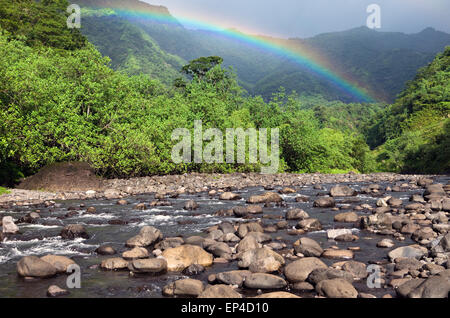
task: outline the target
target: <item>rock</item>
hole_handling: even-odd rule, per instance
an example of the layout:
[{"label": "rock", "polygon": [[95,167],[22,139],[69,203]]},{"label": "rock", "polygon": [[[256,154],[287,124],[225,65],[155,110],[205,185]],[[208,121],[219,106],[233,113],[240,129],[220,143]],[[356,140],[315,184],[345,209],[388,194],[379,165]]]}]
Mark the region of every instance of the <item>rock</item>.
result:
[{"label": "rock", "polygon": [[327,230],[327,237],[330,239],[334,239],[339,236],[344,235],[352,235],[352,231],[349,229],[329,229],[331,230]]},{"label": "rock", "polygon": [[62,289],[56,285],[52,285],[48,288],[47,292],[47,296],[50,297],[55,297],[64,296],[70,294],[70,292],[64,289]]},{"label": "rock", "polygon": [[211,253],[215,256],[217,257],[221,257],[228,258],[232,253],[232,251],[230,247],[225,243],[221,242],[217,242],[217,243],[211,245],[206,248],[207,251]]},{"label": "rock", "polygon": [[128,267],[128,261],[118,257],[119,258],[110,258],[103,260],[100,266],[102,269],[109,270],[120,270],[127,269]]},{"label": "rock", "polygon": [[347,186],[343,185],[337,185],[333,187],[332,187],[330,191],[330,195],[333,197],[341,197],[354,196],[358,193],[355,190]]},{"label": "rock", "polygon": [[315,289],[314,286],[309,283],[305,282],[298,282],[300,283],[295,283],[292,287],[293,290],[302,291],[307,291],[305,292],[313,291]]},{"label": "rock", "polygon": [[352,251],[350,250],[339,250],[331,249],[327,249],[323,252],[322,257],[326,258],[335,259],[352,259],[354,255]]},{"label": "rock", "polygon": [[108,245],[103,245],[99,247],[94,251],[98,254],[101,255],[112,255],[116,254],[116,250],[112,247]]},{"label": "rock", "polygon": [[419,259],[423,256],[428,253],[427,249],[418,245],[409,245],[411,246],[406,246],[397,248],[393,250],[388,253],[389,258],[393,261],[397,258],[401,257],[405,257],[407,258],[409,257]]},{"label": "rock", "polygon": [[260,232],[252,232],[254,231],[250,232],[245,236],[245,238],[250,237],[254,237],[257,242],[260,243],[269,242],[273,239],[272,238],[269,234],[267,234]]},{"label": "rock", "polygon": [[127,260],[138,259],[146,258],[149,257],[149,253],[147,249],[140,247],[136,247],[131,250],[126,251],[122,253],[122,257]]},{"label": "rock", "polygon": [[433,230],[431,227],[424,227],[417,230],[413,233],[411,238],[415,241],[418,242],[422,241],[423,240],[431,240],[437,236],[437,235]]},{"label": "rock", "polygon": [[249,250],[255,249],[260,247],[260,245],[254,236],[246,236],[240,241],[237,247],[237,251],[238,253],[243,252],[245,252]]},{"label": "rock", "polygon": [[193,264],[184,269],[182,273],[187,276],[194,276],[199,274],[205,271],[205,267],[201,265],[197,264]]},{"label": "rock", "polygon": [[89,239],[90,237],[83,225],[79,224],[72,224],[65,227],[64,227],[60,234],[60,236],[64,239],[71,239],[80,238]]},{"label": "rock", "polygon": [[401,228],[400,233],[405,234],[411,234],[415,232],[420,229],[420,226],[416,224],[412,223],[408,223]]},{"label": "rock", "polygon": [[225,234],[229,234],[230,233],[234,234],[236,231],[236,230],[232,224],[228,222],[223,222],[219,225],[219,229]]},{"label": "rock", "polygon": [[419,285],[407,295],[410,298],[448,298],[450,290],[450,269],[446,269],[448,270],[443,271],[438,274],[427,279]]},{"label": "rock", "polygon": [[278,289],[286,287],[287,284],[285,280],[280,277],[274,275],[263,273],[255,273],[245,279],[244,284],[245,287],[253,289]]},{"label": "rock", "polygon": [[218,285],[208,285],[205,289],[199,296],[198,298],[242,298],[242,295],[237,292],[232,288],[229,286],[220,284]]},{"label": "rock", "polygon": [[141,273],[149,273],[158,274],[166,272],[168,267],[167,265],[167,261],[165,259],[161,258],[153,258],[151,259],[135,259],[129,262],[128,266],[129,270],[134,272]]},{"label": "rock", "polygon": [[26,277],[46,278],[51,277],[57,274],[57,269],[51,264],[35,256],[24,256],[17,264],[17,271],[19,276]]},{"label": "rock", "polygon": [[247,208],[243,206],[237,206],[233,208],[233,212],[236,217],[244,217],[248,215],[249,213]]},{"label": "rock", "polygon": [[230,192],[223,192],[219,197],[220,200],[240,200],[241,198],[241,196],[237,194]]},{"label": "rock", "polygon": [[351,260],[344,263],[342,267],[342,270],[351,274],[355,280],[359,280],[364,279],[368,276],[367,268],[365,264],[364,263]]},{"label": "rock", "polygon": [[215,275],[215,281],[222,284],[231,285],[236,285],[241,288],[246,278],[252,275],[252,272],[245,270],[234,270],[236,271],[231,271],[227,272],[219,273]]},{"label": "rock", "polygon": [[306,219],[299,222],[296,226],[296,228],[301,229],[305,231],[318,231],[322,229],[322,226],[318,219],[310,218],[311,219]]},{"label": "rock", "polygon": [[405,210],[409,211],[413,210],[417,210],[418,211],[423,210],[424,206],[422,204],[418,203],[411,203],[413,204],[409,204],[405,206]]},{"label": "rock", "polygon": [[127,205],[128,203],[128,201],[123,199],[119,200],[115,203],[118,205]]},{"label": "rock", "polygon": [[343,234],[334,238],[335,241],[344,242],[351,242],[355,241],[359,239],[358,236],[350,234]]},{"label": "rock", "polygon": [[226,242],[235,243],[240,241],[240,238],[233,233],[226,233],[228,234],[224,234],[221,238],[220,236],[219,241]]},{"label": "rock", "polygon": [[314,207],[327,208],[331,208],[335,206],[335,200],[331,197],[323,197],[314,201],[313,205]]},{"label": "rock", "polygon": [[305,237],[303,237],[294,243],[294,249],[296,253],[300,253],[304,255],[306,257],[319,257],[322,255],[323,251],[322,247],[317,242],[312,239]]},{"label": "rock", "polygon": [[357,298],[358,294],[357,290],[353,286],[352,284],[347,281],[343,279],[337,278],[338,279],[324,280],[320,282],[316,285],[316,291],[320,294],[318,295],[324,296],[330,298]]},{"label": "rock", "polygon": [[307,202],[309,201],[309,197],[307,196],[302,195],[298,195],[295,199],[296,202]]},{"label": "rock", "polygon": [[254,297],[255,298],[260,298],[279,299],[298,298],[302,298],[298,296],[287,292],[279,291],[281,292],[274,292],[262,294],[258,296]]},{"label": "rock", "polygon": [[278,203],[283,201],[282,197],[278,194],[273,192],[268,192],[262,195],[251,196],[247,201],[247,203],[255,204],[268,203],[275,202],[273,203]]},{"label": "rock", "polygon": [[2,232],[5,234],[14,234],[18,232],[19,231],[19,227],[15,224],[13,218],[10,216],[4,216],[2,220]]},{"label": "rock", "polygon": [[200,236],[191,236],[185,239],[185,244],[190,245],[194,245],[198,246],[203,247],[203,244],[205,240],[206,239]]},{"label": "rock", "polygon": [[221,237],[222,237],[224,233],[220,230],[217,229],[215,230],[210,231],[206,239],[213,240],[217,240]]},{"label": "rock", "polygon": [[161,231],[151,226],[143,226],[140,231],[139,234],[127,240],[126,245],[129,247],[146,247],[162,239],[163,237]]},{"label": "rock", "polygon": [[184,208],[186,210],[194,210],[198,209],[199,205],[193,200],[189,200],[189,201],[185,203]]},{"label": "rock", "polygon": [[409,293],[411,292],[421,284],[424,282],[424,279],[411,279],[400,285],[395,289],[397,295],[403,298],[407,298]]},{"label": "rock", "polygon": [[145,210],[147,209],[147,208],[145,204],[146,203],[140,203],[136,205],[135,208],[137,210],[142,210],[140,211]]},{"label": "rock", "polygon": [[353,223],[358,221],[358,215],[354,212],[345,212],[347,213],[342,213],[335,215],[334,220],[335,222],[348,223]]},{"label": "rock", "polygon": [[291,194],[296,193],[295,189],[287,187],[284,188],[280,190],[279,191],[280,194]]},{"label": "rock", "polygon": [[182,237],[171,237],[171,238],[167,238],[155,244],[155,248],[157,249],[164,250],[169,248],[173,248],[184,244],[185,243]]},{"label": "rock", "polygon": [[342,270],[337,269],[333,268],[320,268],[312,271],[309,275],[307,279],[308,282],[314,285],[316,285],[320,282],[324,280],[328,280],[337,278],[341,278],[351,283],[353,282],[353,278],[352,274],[349,273]]},{"label": "rock", "polygon": [[401,207],[403,203],[404,202],[400,199],[398,199],[393,197],[391,198],[387,201],[387,202],[389,206],[394,207]]},{"label": "rock", "polygon": [[406,270],[410,271],[422,269],[423,265],[421,262],[414,258],[396,258],[395,261],[396,265],[395,266],[395,270],[397,271],[402,270]]},{"label": "rock", "polygon": [[268,248],[258,248],[256,249],[248,250],[241,255],[238,264],[239,268],[249,268],[253,272],[270,272],[277,271],[281,266],[285,264],[284,258],[282,256]]},{"label": "rock", "polygon": [[64,256],[51,255],[48,255],[41,257],[41,261],[42,260],[50,264],[56,268],[58,274],[59,273],[65,273],[67,272],[67,268],[71,265],[76,264],[73,260],[69,258]]},{"label": "rock", "polygon": [[285,275],[288,281],[292,283],[302,282],[306,281],[310,273],[314,270],[320,268],[327,268],[327,265],[319,259],[315,257],[306,257],[288,264],[285,268]]},{"label": "rock", "polygon": [[167,296],[178,296],[193,297],[197,297],[204,291],[204,287],[203,282],[193,279],[182,279],[171,283],[167,285],[163,288],[163,294]]},{"label": "rock", "polygon": [[304,210],[297,208],[295,209],[291,209],[286,212],[286,220],[301,220],[308,219],[309,217],[309,216]]},{"label": "rock", "polygon": [[162,255],[167,261],[169,271],[180,272],[189,266],[194,264],[198,264],[204,266],[204,267],[211,266],[213,262],[213,256],[205,251],[201,247],[192,245],[184,245],[177,247],[168,249],[164,251]]},{"label": "rock", "polygon": [[377,247],[382,248],[390,248],[396,245],[395,244],[391,239],[384,239],[382,240],[377,243]]},{"label": "rock", "polygon": [[28,223],[32,224],[36,223],[36,222],[40,217],[39,213],[34,212],[30,212],[32,213],[29,213],[25,216],[19,219],[18,222],[19,223]]}]

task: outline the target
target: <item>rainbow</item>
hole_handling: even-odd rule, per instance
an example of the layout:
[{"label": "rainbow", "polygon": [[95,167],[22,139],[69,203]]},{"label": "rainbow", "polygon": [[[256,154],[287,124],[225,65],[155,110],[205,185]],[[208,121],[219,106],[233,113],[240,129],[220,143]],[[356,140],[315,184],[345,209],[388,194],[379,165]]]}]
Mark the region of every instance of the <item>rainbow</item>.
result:
[{"label": "rainbow", "polygon": [[89,9],[102,10],[102,14],[115,15],[128,19],[135,19],[151,21],[151,22],[178,26],[182,25],[194,29],[205,30],[261,49],[270,52],[287,59],[299,65],[329,82],[361,102],[373,102],[376,100],[366,90],[358,86],[357,81],[348,77],[337,70],[335,65],[320,55],[320,53],[304,46],[300,45],[291,45],[284,43],[289,41],[278,40],[268,37],[246,34],[233,29],[225,29],[213,24],[187,18],[179,17],[174,17],[167,13],[163,12],[151,12],[147,9],[141,7],[130,9],[131,8],[116,7],[110,3],[106,6],[89,6]]}]

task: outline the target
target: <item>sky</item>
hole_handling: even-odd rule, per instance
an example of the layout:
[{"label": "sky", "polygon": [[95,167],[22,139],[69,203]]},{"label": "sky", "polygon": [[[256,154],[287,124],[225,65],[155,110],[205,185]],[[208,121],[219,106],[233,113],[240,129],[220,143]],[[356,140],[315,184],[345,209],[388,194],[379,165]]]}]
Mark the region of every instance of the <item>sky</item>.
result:
[{"label": "sky", "polygon": [[235,28],[241,31],[253,34],[261,34],[285,38],[294,37],[304,38],[327,32],[342,31],[365,25],[369,14],[366,10],[370,4],[378,4],[381,10],[381,26],[380,31],[391,31],[409,33],[417,33],[428,27],[432,27],[438,30],[450,33],[450,0],[140,0],[155,5],[162,5],[167,7],[173,16],[196,20],[225,28]]}]

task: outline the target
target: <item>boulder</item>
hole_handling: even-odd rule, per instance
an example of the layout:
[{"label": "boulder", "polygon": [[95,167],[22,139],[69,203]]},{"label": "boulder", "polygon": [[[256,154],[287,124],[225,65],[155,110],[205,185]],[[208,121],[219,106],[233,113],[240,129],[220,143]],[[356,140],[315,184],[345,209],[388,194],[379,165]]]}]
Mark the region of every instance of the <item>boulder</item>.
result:
[{"label": "boulder", "polygon": [[331,249],[327,249],[323,252],[322,257],[326,258],[335,259],[352,259],[354,255],[352,250],[341,250]]},{"label": "boulder", "polygon": [[310,273],[314,270],[320,268],[327,268],[327,265],[319,259],[315,257],[306,257],[291,263],[286,266],[284,271],[286,277],[289,282],[294,283],[306,281]]},{"label": "boulder", "polygon": [[344,235],[352,235],[352,230],[350,229],[329,229],[331,230],[327,230],[327,235],[328,239],[334,239],[339,236]]},{"label": "boulder", "polygon": [[313,205],[314,207],[325,208],[330,208],[335,207],[335,200],[331,197],[323,197],[314,201]]},{"label": "boulder", "polygon": [[14,234],[18,232],[19,231],[19,227],[15,224],[13,218],[10,216],[4,216],[2,220],[2,232],[5,234]]},{"label": "boulder", "polygon": [[70,292],[64,289],[62,289],[58,286],[56,285],[52,285],[48,288],[47,292],[47,296],[50,297],[57,297],[64,296],[70,294]]},{"label": "boulder", "polygon": [[384,248],[390,248],[394,246],[395,246],[395,244],[393,240],[389,239],[384,239],[382,240],[377,243],[377,247]]},{"label": "boulder", "polygon": [[265,298],[274,299],[281,298],[279,299],[297,298],[302,298],[298,296],[291,293],[280,291],[278,292],[265,293],[255,297],[253,298]]},{"label": "boulder", "polygon": [[103,245],[99,247],[94,251],[98,254],[101,255],[113,255],[117,253],[115,249],[109,245]]},{"label": "boulder", "polygon": [[450,269],[446,269],[448,270],[443,271],[438,274],[427,279],[410,292],[408,295],[409,298],[448,298],[450,290]]},{"label": "boulder", "polygon": [[76,264],[73,260],[69,258],[64,256],[52,255],[47,255],[40,258],[44,261],[48,263],[49,263],[55,267],[58,273],[65,273],[67,272],[67,268],[71,265]]},{"label": "boulder", "polygon": [[195,210],[199,208],[199,206],[194,200],[190,200],[185,203],[184,208],[186,210]]},{"label": "boulder", "polygon": [[136,247],[131,250],[126,251],[122,253],[122,257],[127,260],[138,259],[146,258],[149,257],[149,253],[147,249],[140,247]]},{"label": "boulder", "polygon": [[232,251],[228,244],[221,242],[217,242],[207,247],[206,250],[211,253],[215,256],[218,257],[222,257],[226,258],[230,256],[232,253]]},{"label": "boulder", "polygon": [[330,195],[333,197],[343,197],[354,196],[358,193],[356,191],[348,186],[342,185],[337,185],[333,187],[332,187],[330,191]]},{"label": "boulder", "polygon": [[227,272],[219,273],[215,275],[215,281],[221,284],[232,285],[236,285],[241,288],[246,278],[252,275],[252,272],[251,272],[247,270],[234,270],[236,271],[231,271]]},{"label": "boulder", "polygon": [[204,291],[204,287],[203,282],[193,279],[182,279],[171,283],[167,285],[163,288],[163,294],[166,296],[176,296],[193,297],[197,297]]},{"label": "boulder", "polygon": [[127,240],[126,245],[129,247],[146,247],[151,245],[155,243],[163,238],[161,231],[151,226],[145,226],[140,230],[139,234]]},{"label": "boulder", "polygon": [[220,284],[218,285],[208,285],[205,289],[199,296],[198,298],[242,298],[242,295],[235,291],[234,289],[227,285]]},{"label": "boulder", "polygon": [[178,272],[182,271],[189,266],[194,264],[198,264],[204,266],[204,267],[211,266],[213,262],[213,258],[212,254],[208,253],[202,248],[198,246],[190,245],[184,245],[177,247],[168,249],[164,251],[162,255],[167,261],[169,271],[173,271]]},{"label": "boulder", "polygon": [[51,264],[35,256],[24,256],[17,264],[17,271],[19,276],[26,277],[46,278],[51,277],[57,274],[57,268]]},{"label": "boulder", "polygon": [[167,238],[155,244],[155,248],[157,249],[164,250],[169,248],[173,248],[184,244],[185,243],[183,239],[184,238],[178,237],[169,237],[171,238]]},{"label": "boulder", "polygon": [[103,260],[100,266],[102,269],[109,270],[123,270],[128,268],[128,261],[127,261],[122,258],[116,257],[118,258],[110,258]]},{"label": "boulder", "polygon": [[266,194],[260,195],[251,196],[247,201],[247,203],[255,204],[268,203],[275,202],[273,203],[278,203],[284,201],[282,197],[278,194],[273,192],[267,192]]},{"label": "boulder", "polygon": [[64,239],[71,239],[80,238],[89,239],[89,235],[83,225],[79,224],[70,224],[72,225],[68,225],[61,230],[60,236]]},{"label": "boulder", "polygon": [[307,214],[304,210],[297,208],[293,209],[291,209],[286,212],[286,220],[301,220],[308,219],[309,217],[308,212]]},{"label": "boulder", "polygon": [[283,257],[269,248],[258,248],[256,249],[248,250],[241,255],[238,264],[239,268],[249,268],[253,272],[270,272],[277,271],[281,266],[285,264],[285,261]]},{"label": "boulder", "polygon": [[339,278],[328,280],[320,281],[316,286],[316,291],[320,294],[318,295],[324,296],[330,298],[357,298],[358,294],[357,290],[353,286],[353,285],[346,280]]},{"label": "boulder", "polygon": [[334,220],[335,222],[348,223],[353,223],[358,221],[358,215],[354,212],[344,212],[346,213],[342,213],[335,215]]},{"label": "boulder", "polygon": [[324,280],[328,280],[332,279],[339,278],[346,280],[351,283],[353,282],[353,278],[352,274],[349,273],[342,270],[337,269],[333,268],[319,268],[314,270],[309,274],[309,275],[307,279],[308,282],[314,285],[316,285],[320,282]]},{"label": "boulder", "polygon": [[167,262],[165,259],[161,258],[153,258],[151,259],[136,259],[129,262],[128,267],[130,271],[138,273],[149,273],[156,274],[163,273],[167,271]]},{"label": "boulder", "polygon": [[310,218],[311,219],[306,219],[299,222],[296,226],[296,228],[301,229],[305,231],[320,231],[322,228],[322,226],[319,220],[318,219]]},{"label": "boulder", "polygon": [[264,273],[254,273],[245,279],[244,284],[245,287],[253,289],[278,289],[286,287],[287,284],[285,280],[278,276],[273,275]]},{"label": "boulder", "polygon": [[351,260],[346,262],[342,265],[342,270],[351,274],[355,280],[360,280],[365,279],[368,275],[367,268],[365,264],[364,263]]},{"label": "boulder", "polygon": [[428,253],[427,249],[418,245],[409,245],[411,246],[407,246],[399,247],[389,252],[388,255],[391,261],[393,261],[397,258],[403,257],[420,259],[420,258]]},{"label": "boulder", "polygon": [[219,197],[220,200],[240,200],[241,198],[241,196],[237,194],[230,192],[223,192]]},{"label": "boulder", "polygon": [[319,244],[315,241],[314,240],[307,237],[303,237],[294,243],[294,249],[296,253],[300,253],[302,254],[306,257],[319,257],[323,254],[323,250]]},{"label": "boulder", "polygon": [[255,249],[260,247],[260,245],[254,236],[246,236],[240,241],[236,249],[238,253],[243,252],[245,252],[249,250]]}]

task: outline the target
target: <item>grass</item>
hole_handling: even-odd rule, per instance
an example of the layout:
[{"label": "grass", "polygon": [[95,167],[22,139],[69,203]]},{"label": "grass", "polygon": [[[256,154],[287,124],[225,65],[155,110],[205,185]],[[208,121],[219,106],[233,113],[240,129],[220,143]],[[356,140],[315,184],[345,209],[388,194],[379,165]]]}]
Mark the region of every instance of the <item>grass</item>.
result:
[{"label": "grass", "polygon": [[0,195],[7,194],[11,193],[10,192],[10,191],[5,188],[1,187],[0,188]]}]

